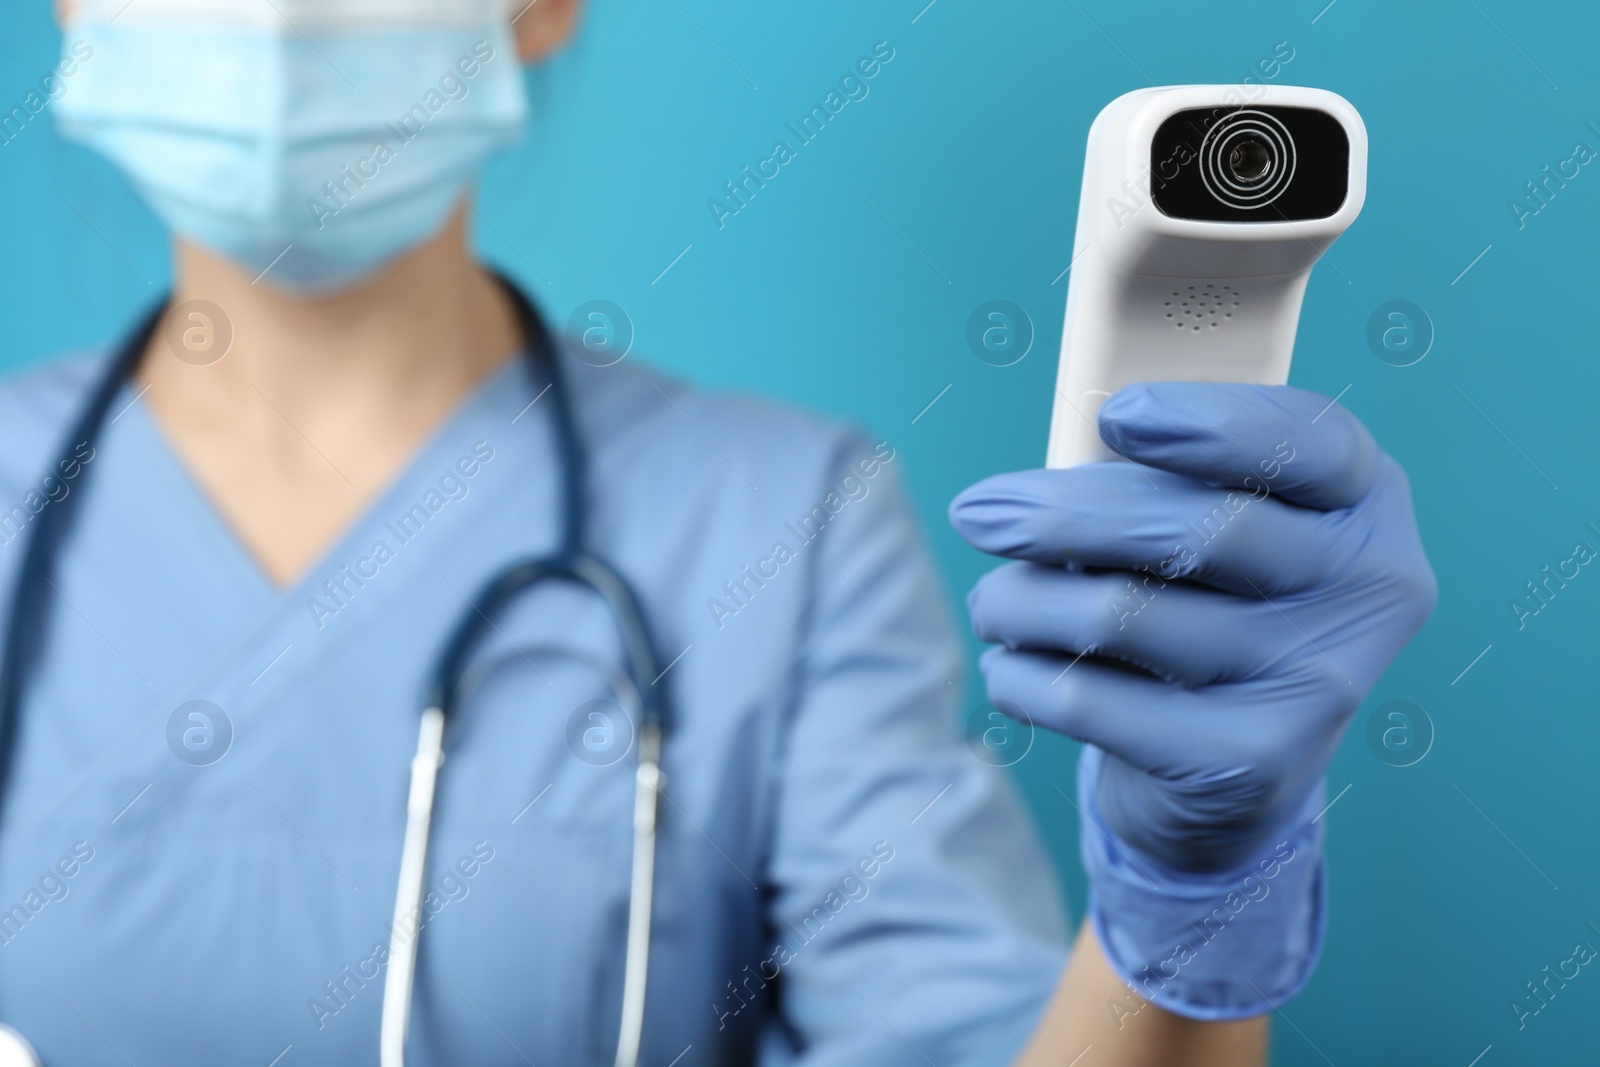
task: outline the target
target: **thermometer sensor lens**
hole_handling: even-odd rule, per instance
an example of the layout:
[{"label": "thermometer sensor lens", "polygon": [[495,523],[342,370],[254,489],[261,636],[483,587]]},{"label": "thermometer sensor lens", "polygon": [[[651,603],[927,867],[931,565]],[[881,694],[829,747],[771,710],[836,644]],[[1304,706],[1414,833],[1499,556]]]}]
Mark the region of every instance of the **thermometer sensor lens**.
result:
[{"label": "thermometer sensor lens", "polygon": [[1258,140],[1248,139],[1237,144],[1230,153],[1229,166],[1234,176],[1242,182],[1251,183],[1261,180],[1268,174],[1272,166],[1272,156],[1267,147]]}]

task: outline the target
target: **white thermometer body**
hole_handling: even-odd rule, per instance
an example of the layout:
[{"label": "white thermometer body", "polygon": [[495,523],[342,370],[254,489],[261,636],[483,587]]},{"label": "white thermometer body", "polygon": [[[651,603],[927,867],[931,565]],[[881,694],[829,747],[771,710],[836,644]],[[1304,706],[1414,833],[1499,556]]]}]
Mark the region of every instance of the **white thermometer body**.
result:
[{"label": "white thermometer body", "polygon": [[1126,384],[1154,379],[1284,384],[1287,380],[1303,294],[1313,265],[1361,211],[1365,196],[1367,145],[1365,127],[1353,106],[1331,91],[1288,86],[1253,87],[1250,103],[1240,104],[1241,87],[1217,85],[1143,89],[1116,99],[1095,119],[1089,134],[1047,461],[1052,469],[1117,457],[1100,439],[1095,420],[1101,402]]}]

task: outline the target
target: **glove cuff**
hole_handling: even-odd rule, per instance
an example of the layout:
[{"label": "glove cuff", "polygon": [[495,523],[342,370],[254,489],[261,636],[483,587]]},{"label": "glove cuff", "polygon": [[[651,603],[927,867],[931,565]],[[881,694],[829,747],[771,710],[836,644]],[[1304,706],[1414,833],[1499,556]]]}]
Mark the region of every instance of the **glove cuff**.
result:
[{"label": "glove cuff", "polygon": [[1104,754],[1086,745],[1079,763],[1078,782],[1082,856],[1090,884],[1089,919],[1114,972],[1142,999],[1174,1014],[1203,1021],[1233,1020],[1264,1014],[1299,993],[1314,971],[1325,937],[1325,880],[1321,824],[1313,822],[1325,803],[1321,784],[1273,846],[1247,864],[1227,873],[1196,874],[1173,870],[1140,855],[1114,837],[1095,805],[1095,788]]}]

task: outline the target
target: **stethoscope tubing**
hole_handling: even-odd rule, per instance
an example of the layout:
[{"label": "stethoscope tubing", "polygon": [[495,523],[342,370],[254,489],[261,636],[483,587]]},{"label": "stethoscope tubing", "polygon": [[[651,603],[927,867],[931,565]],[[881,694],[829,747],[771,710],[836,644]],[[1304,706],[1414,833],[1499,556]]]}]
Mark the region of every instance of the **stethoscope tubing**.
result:
[{"label": "stethoscope tubing", "polygon": [[[584,585],[605,600],[618,626],[627,676],[639,703],[628,930],[616,1067],[636,1067],[642,1043],[649,961],[659,807],[663,777],[660,764],[663,737],[668,724],[669,693],[661,678],[659,655],[637,595],[618,571],[585,549],[585,457],[560,363],[541,315],[511,281],[499,276],[525,330],[529,371],[548,375],[553,429],[561,461],[562,533],[557,553],[512,563],[486,582],[445,643],[429,680],[407,795],[406,818],[380,1025],[381,1067],[403,1067],[420,932],[402,938],[410,914],[422,904],[432,821],[449,723],[457,708],[469,662],[487,627],[517,598],[552,580]],[[6,618],[8,627],[0,659],[0,809],[4,803],[12,771],[27,664],[36,659],[47,601],[44,596],[77,509],[63,499],[39,514],[32,524]],[[69,458],[80,443],[94,441],[106,425],[111,407],[134,372],[167,308],[165,297],[131,331],[104,370],[59,451]],[[14,1031],[0,1023],[0,1050],[14,1050],[22,1063],[39,1063],[30,1045]],[[75,503],[84,490],[82,481],[71,498]]]}]

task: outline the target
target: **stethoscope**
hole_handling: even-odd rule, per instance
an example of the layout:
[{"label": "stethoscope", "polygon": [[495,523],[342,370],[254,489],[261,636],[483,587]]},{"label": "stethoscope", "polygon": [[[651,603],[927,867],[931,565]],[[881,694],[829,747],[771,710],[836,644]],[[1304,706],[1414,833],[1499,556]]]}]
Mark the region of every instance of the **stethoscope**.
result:
[{"label": "stethoscope", "polygon": [[[660,660],[636,595],[620,573],[585,549],[585,462],[561,368],[543,318],[515,285],[502,277],[500,282],[514,303],[525,334],[528,369],[545,374],[561,470],[563,530],[556,552],[508,564],[482,587],[443,646],[427,689],[416,753],[411,762],[405,827],[381,1012],[380,1059],[381,1067],[403,1067],[420,932],[414,923],[422,904],[431,824],[446,726],[457,708],[471,655],[485,632],[515,599],[548,580],[585,586],[605,600],[617,623],[623,648],[623,668],[611,686],[638,722],[630,892],[621,1016],[615,1066],[636,1067],[642,1041],[651,930],[658,805],[663,780],[660,763],[663,733],[668,724],[669,698],[658,672]],[[67,502],[81,496],[83,471],[78,490],[36,515],[7,615],[7,631],[0,663],[0,804],[9,777],[27,665],[38,658],[46,591],[74,512]],[[96,385],[62,448],[69,461],[77,444],[97,438],[112,407],[142,357],[167,308],[164,300],[126,339]],[[40,1061],[29,1043],[12,1028],[0,1023],[0,1067],[38,1067]]]}]

